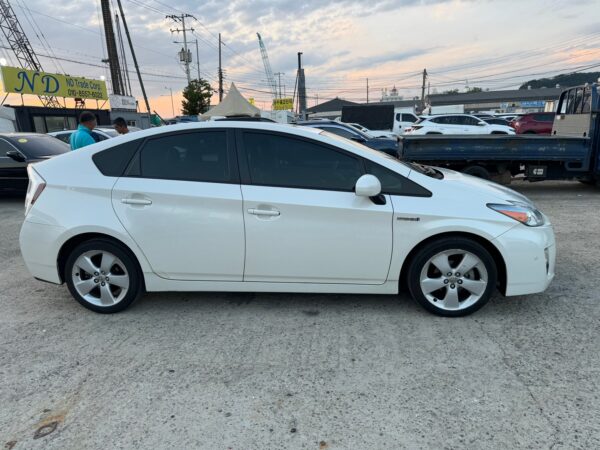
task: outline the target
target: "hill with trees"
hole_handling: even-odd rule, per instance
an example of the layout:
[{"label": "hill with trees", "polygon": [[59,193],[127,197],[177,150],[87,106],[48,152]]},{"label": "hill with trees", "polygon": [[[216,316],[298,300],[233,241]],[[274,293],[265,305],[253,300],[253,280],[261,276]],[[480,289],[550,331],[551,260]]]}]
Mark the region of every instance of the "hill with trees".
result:
[{"label": "hill with trees", "polygon": [[530,80],[522,84],[519,89],[527,89],[530,85],[532,89],[543,88],[554,88],[557,84],[561,87],[568,87],[580,85],[587,83],[597,82],[600,77],[600,72],[589,72],[585,73],[581,73],[561,74],[554,77]]}]

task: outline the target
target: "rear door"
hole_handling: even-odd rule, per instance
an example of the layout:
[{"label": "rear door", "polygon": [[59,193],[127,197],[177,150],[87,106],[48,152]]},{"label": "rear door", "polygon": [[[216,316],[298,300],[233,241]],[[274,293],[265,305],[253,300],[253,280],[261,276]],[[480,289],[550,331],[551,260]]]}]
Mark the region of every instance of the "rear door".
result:
[{"label": "rear door", "polygon": [[[4,139],[0,139],[0,188],[7,189],[26,190],[28,183],[28,178],[26,169],[28,162],[20,162],[6,155],[8,151],[18,151],[14,146]],[[19,151],[24,157],[26,156]]]},{"label": "rear door", "polygon": [[246,130],[239,133],[240,163],[246,234],[246,255],[244,281],[353,284],[383,284],[387,278],[391,258],[393,214],[391,202],[387,195],[385,204],[376,204],[371,199],[356,196],[353,191],[356,181],[364,172],[364,164],[357,156],[314,141],[290,135]]},{"label": "rear door", "polygon": [[222,129],[168,134],[146,140],[136,154],[125,176],[119,178],[113,189],[112,198],[113,206],[121,222],[145,254],[154,272],[165,278],[185,280],[242,281],[244,256],[244,229],[242,211],[242,199],[232,133]]}]

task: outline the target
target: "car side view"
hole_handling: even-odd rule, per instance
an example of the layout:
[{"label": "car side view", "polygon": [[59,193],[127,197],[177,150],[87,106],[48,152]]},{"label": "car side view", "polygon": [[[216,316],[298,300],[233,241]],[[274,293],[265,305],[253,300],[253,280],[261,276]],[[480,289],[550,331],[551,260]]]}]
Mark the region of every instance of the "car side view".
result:
[{"label": "car side view", "polygon": [[487,121],[474,115],[464,114],[441,114],[432,116],[423,116],[409,128],[404,131],[406,135],[448,134],[515,134],[514,129],[509,126],[488,123]]},{"label": "car side view", "polygon": [[450,170],[407,164],[351,140],[315,128],[256,122],[214,122],[168,126],[121,136],[29,166],[29,184],[20,241],[23,258],[34,278],[58,284],[66,283],[73,297],[86,308],[106,314],[125,309],[146,291],[225,291],[396,294],[406,286],[416,301],[431,312],[446,316],[460,316],[479,310],[497,290],[508,296],[543,292],[554,277],[555,244],[552,226],[527,198],[507,188]]}]

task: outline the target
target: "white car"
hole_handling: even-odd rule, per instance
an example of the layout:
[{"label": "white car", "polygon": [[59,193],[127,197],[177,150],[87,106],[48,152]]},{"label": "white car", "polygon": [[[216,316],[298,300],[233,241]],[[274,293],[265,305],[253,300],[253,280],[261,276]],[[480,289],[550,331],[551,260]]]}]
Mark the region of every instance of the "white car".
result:
[{"label": "white car", "polygon": [[[98,142],[119,136],[118,132],[112,128],[106,127],[97,127],[90,132],[95,141]],[[61,131],[58,131],[46,133],[49,135],[59,139],[64,142],[68,144],[70,143],[70,136],[77,130],[65,130]],[[129,126],[128,128],[130,132],[136,132],[142,130],[137,127]]]},{"label": "white car", "polygon": [[437,315],[458,316],[473,312],[485,304],[497,289],[509,296],[544,292],[554,276],[555,237],[548,219],[524,196],[498,185],[452,171],[406,164],[355,142],[315,128],[257,122],[228,122],[187,123],[147,130],[94,144],[28,167],[30,184],[25,202],[25,218],[20,234],[20,247],[26,265],[35,278],[57,284],[66,283],[73,297],[86,308],[106,314],[125,309],[145,291],[226,291],[397,294],[405,285],[420,304]]},{"label": "white car", "polygon": [[[113,129],[101,128],[98,127],[91,131],[92,138],[97,142],[103,141],[117,136],[119,135],[118,132]],[[65,130],[52,132],[46,133],[68,144],[70,143],[70,138],[73,133],[78,130]]]},{"label": "white car", "polygon": [[368,135],[369,137],[376,138],[382,137],[385,138],[397,139],[398,136],[394,133],[389,131],[371,130],[357,123],[348,123],[345,125],[348,125]]},{"label": "white car", "polygon": [[465,114],[444,114],[432,116],[423,116],[418,121],[405,131],[405,134],[410,135],[445,134],[515,134],[515,130],[509,126],[501,125],[492,125],[473,115]]}]

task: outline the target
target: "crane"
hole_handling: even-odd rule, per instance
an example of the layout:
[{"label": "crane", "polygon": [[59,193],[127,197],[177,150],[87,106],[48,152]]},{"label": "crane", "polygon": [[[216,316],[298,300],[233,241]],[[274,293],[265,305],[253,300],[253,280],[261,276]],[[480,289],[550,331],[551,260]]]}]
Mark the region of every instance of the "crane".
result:
[{"label": "crane", "polygon": [[271,91],[274,101],[278,96],[277,91],[277,87],[273,73],[270,64],[266,48],[262,40],[260,33],[257,33],[259,45],[264,66],[266,75]]},{"label": "crane", "polygon": [[[42,66],[29,41],[8,0],[0,0],[0,28],[19,62],[23,68],[36,71],[43,71]],[[52,96],[38,96],[44,106],[49,107],[61,108],[62,106],[56,97]]]}]

